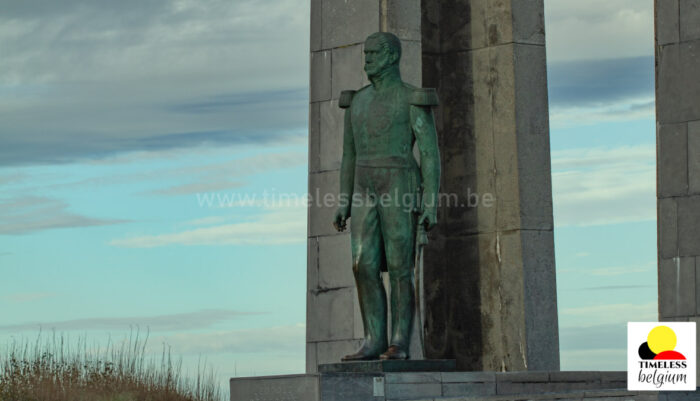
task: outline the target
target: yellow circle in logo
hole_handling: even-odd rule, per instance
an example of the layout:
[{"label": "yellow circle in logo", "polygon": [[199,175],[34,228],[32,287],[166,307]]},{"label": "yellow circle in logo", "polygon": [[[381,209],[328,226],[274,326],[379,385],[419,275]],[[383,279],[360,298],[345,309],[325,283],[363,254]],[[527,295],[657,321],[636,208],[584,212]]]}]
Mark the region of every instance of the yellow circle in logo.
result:
[{"label": "yellow circle in logo", "polygon": [[658,354],[664,351],[669,351],[674,350],[678,339],[672,329],[666,326],[658,326],[651,330],[647,338],[648,345],[652,352]]}]

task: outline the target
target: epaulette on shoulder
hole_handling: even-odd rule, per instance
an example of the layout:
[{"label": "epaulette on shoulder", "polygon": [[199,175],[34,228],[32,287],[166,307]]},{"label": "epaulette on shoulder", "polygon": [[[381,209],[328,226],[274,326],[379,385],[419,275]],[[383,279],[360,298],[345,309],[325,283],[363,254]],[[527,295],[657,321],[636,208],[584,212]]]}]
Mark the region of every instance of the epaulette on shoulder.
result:
[{"label": "epaulette on shoulder", "polygon": [[341,92],[339,100],[339,107],[344,109],[350,107],[353,98],[357,91],[353,90],[345,90]]},{"label": "epaulette on shoulder", "polygon": [[438,96],[436,90],[433,88],[415,88],[412,93],[410,97],[409,101],[411,105],[424,106],[437,106],[439,102],[438,101]]}]

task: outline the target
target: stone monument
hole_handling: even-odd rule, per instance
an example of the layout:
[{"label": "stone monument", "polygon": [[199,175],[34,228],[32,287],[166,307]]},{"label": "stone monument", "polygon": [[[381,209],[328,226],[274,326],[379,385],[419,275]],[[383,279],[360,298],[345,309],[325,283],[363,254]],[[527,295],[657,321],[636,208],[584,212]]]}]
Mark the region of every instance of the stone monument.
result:
[{"label": "stone monument", "polygon": [[[361,348],[366,334],[352,266],[351,235],[334,230],[330,222],[336,220],[340,229],[346,216],[323,202],[312,202],[308,216],[308,232],[306,374],[231,379],[231,401],[366,401],[463,399],[470,400],[633,399],[639,401],[659,400],[658,394],[626,392],[626,372],[560,372],[553,234],[543,0],[311,0],[309,147],[309,192],[316,198],[340,192],[345,118],[341,106],[354,105],[342,91],[371,84],[363,73],[363,53],[373,48],[364,39],[376,31],[394,33],[401,42],[401,80],[416,87],[435,87],[441,102],[435,116],[441,172],[439,188],[457,201],[436,211],[438,224],[428,235],[430,241],[425,250],[424,292],[425,320],[418,330],[424,334],[426,361],[376,360],[358,370],[345,368],[359,362],[336,363]],[[455,359],[456,364],[437,367],[425,363],[432,359]],[[390,277],[384,274],[385,288],[391,291]]]}]

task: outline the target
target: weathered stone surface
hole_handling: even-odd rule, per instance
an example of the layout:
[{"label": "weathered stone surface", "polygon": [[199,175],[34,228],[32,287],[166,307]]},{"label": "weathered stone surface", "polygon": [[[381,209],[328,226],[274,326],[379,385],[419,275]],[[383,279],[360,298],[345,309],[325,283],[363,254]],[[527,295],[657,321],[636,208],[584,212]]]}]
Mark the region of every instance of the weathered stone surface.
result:
[{"label": "weathered stone surface", "polygon": [[422,56],[421,49],[421,43],[418,41],[407,41],[405,39],[402,43],[402,55],[400,63],[401,76],[403,81],[415,86],[421,87],[422,78],[421,61]]},{"label": "weathered stone surface", "polygon": [[320,171],[320,157],[321,159],[320,144],[321,131],[320,124],[321,119],[320,110],[320,103],[316,102],[309,105],[309,126],[308,161],[309,173]]},{"label": "weathered stone surface", "polygon": [[[542,45],[544,48],[545,42],[544,5],[544,0],[510,0],[511,4],[512,21],[512,41],[516,43]],[[540,100],[536,96],[534,99]]]},{"label": "weathered stone surface", "polygon": [[310,102],[325,101],[331,98],[331,51],[319,51],[311,53],[310,67],[311,71],[310,78]]},{"label": "weathered stone surface", "polygon": [[392,384],[386,383],[385,388],[385,395],[387,400],[396,400],[415,399],[419,397],[438,397],[442,395],[442,385],[439,383],[427,382],[429,383],[410,383]]},{"label": "weathered stone surface", "polygon": [[694,194],[700,194],[700,121],[693,121],[688,123],[688,175],[689,193]]},{"label": "weathered stone surface", "polygon": [[679,0],[667,0],[665,1],[659,1],[655,2],[656,26],[656,39],[657,45],[661,45],[679,42],[680,23],[679,20]]},{"label": "weathered stone surface", "polygon": [[678,244],[679,256],[700,256],[700,224],[697,223],[700,222],[700,196],[685,197],[677,198],[678,216]]},{"label": "weathered stone surface", "polygon": [[319,385],[319,377],[315,375],[287,375],[285,376],[267,376],[244,378],[234,378],[230,380],[230,396],[232,401],[248,400],[265,401],[278,401],[282,400],[297,401],[315,401],[320,400]]},{"label": "weathered stone surface", "polygon": [[338,100],[333,100],[320,103],[320,131],[321,131],[319,148],[320,150],[320,156],[319,167],[321,171],[338,170],[341,164],[342,154],[344,116],[344,110],[338,107]]},{"label": "weathered stone surface", "polygon": [[306,345],[306,370],[305,368],[306,373],[316,373],[318,364],[317,361],[317,343],[311,342],[307,342]]},{"label": "weathered stone surface", "polygon": [[380,20],[379,5],[376,0],[355,0],[351,1],[341,0],[323,0],[322,17],[323,22],[322,30],[323,34],[322,43],[323,48],[326,49],[353,44],[362,43],[368,35],[380,30]]},{"label": "weathered stone surface", "polygon": [[549,376],[548,372],[544,371],[542,372],[502,372],[497,375],[497,381],[496,385],[498,394],[529,394],[533,393],[546,392],[546,387],[549,381]]},{"label": "weathered stone surface", "polygon": [[365,75],[363,68],[364,64],[363,44],[358,44],[332,49],[332,99],[338,99],[342,90],[359,90],[363,85],[363,79]]},{"label": "weathered stone surface", "polygon": [[[680,8],[679,12],[680,18],[680,40],[683,41],[695,40],[700,39],[700,3],[696,0],[680,0]],[[672,9],[673,5],[671,1],[671,4],[664,6]]]},{"label": "weathered stone surface", "polygon": [[[402,383],[441,383],[442,379],[442,372],[426,372],[414,372],[392,373],[385,374],[385,381],[387,384]],[[454,369],[454,361],[450,361],[449,365],[442,365],[449,369],[450,368]],[[442,366],[438,369],[442,370]]]},{"label": "weathered stone surface", "polygon": [[319,285],[319,246],[317,237],[312,237],[307,239],[307,292],[312,291],[317,289]]},{"label": "weathered stone surface", "polygon": [[[319,287],[324,288],[354,287],[354,278],[352,270],[352,260],[350,244],[350,235],[346,233],[341,235],[319,237]],[[348,314],[353,311],[349,310]]]},{"label": "weathered stone surface", "polygon": [[329,341],[317,342],[317,361],[319,365],[324,364],[339,363],[342,357],[356,351],[361,346],[362,342],[361,340],[355,339],[351,340]]},{"label": "weathered stone surface", "polygon": [[353,338],[353,321],[352,317],[353,305],[353,298],[354,293],[352,288],[338,288],[336,289],[320,289],[319,291],[310,293],[308,299],[307,310],[309,311],[307,321],[307,342],[312,342],[336,340],[348,340]]},{"label": "weathered stone surface", "polygon": [[532,370],[552,370],[559,369],[559,344],[558,331],[551,329],[558,326],[556,280],[553,232],[548,231],[525,230],[520,232],[522,247],[522,257],[524,288],[524,306],[526,335],[527,369]]},{"label": "weathered stone surface", "polygon": [[[328,373],[321,375],[320,381],[320,390],[323,401],[364,401],[376,399],[374,396],[374,382],[375,374],[365,374],[361,373],[347,374],[340,374]],[[380,401],[383,397],[377,397]]]},{"label": "weathered stone surface", "polygon": [[678,124],[660,124],[657,130],[658,156],[657,160],[658,182],[657,192],[660,197],[677,196],[687,194],[688,190],[687,131],[687,123],[680,123]]},{"label": "weathered stone surface", "polygon": [[[551,157],[550,153],[546,59],[544,46],[513,45],[514,57],[515,85],[513,96],[515,100],[515,122],[517,145],[518,176],[520,219],[519,228],[537,230],[553,230],[551,166]],[[533,0],[527,4],[542,3]],[[512,0],[516,3],[520,4],[522,0]]]},{"label": "weathered stone surface", "polygon": [[381,11],[382,20],[381,24],[383,30],[393,33],[403,40],[421,41],[421,0],[386,0],[386,12]]},{"label": "weathered stone surface", "polygon": [[684,258],[662,259],[659,265],[659,312],[661,317],[664,318],[695,315],[696,311],[696,269],[694,257],[682,257]]},{"label": "weathered stone surface", "polygon": [[338,179],[338,171],[325,171],[327,172],[313,173],[309,174],[309,189],[310,197],[308,227],[308,236],[336,235],[337,233],[332,225],[333,219],[336,209],[336,204],[339,188]]},{"label": "weathered stone surface", "polygon": [[659,253],[661,258],[671,258],[678,255],[678,229],[677,222],[678,218],[676,198],[660,198],[658,201],[658,241]]},{"label": "weathered stone surface", "polygon": [[310,49],[312,52],[317,51],[322,49],[322,27],[323,23],[322,16],[322,10],[323,0],[310,0]]},{"label": "weathered stone surface", "polygon": [[697,100],[700,96],[700,71],[697,67],[700,63],[700,41],[696,40],[688,42],[684,42],[662,46],[657,50],[657,119],[661,124],[684,122],[696,120],[700,120],[700,104]]}]

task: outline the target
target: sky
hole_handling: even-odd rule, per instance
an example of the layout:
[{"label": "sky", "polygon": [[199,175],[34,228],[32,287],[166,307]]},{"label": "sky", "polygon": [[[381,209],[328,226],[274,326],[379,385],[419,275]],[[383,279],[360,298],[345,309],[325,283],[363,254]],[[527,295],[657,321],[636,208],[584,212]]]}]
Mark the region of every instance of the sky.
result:
[{"label": "sky", "polygon": [[[98,341],[126,336],[136,328],[149,331],[149,349],[157,354],[166,343],[191,371],[202,356],[222,377],[298,373],[305,371],[306,207],[293,199],[307,191],[307,155],[309,0],[64,0],[60,2],[0,0],[0,349],[12,339],[35,338],[39,328]],[[653,0],[545,0],[561,365],[564,370],[625,370],[625,322],[657,320]],[[214,193],[230,196],[223,207],[207,196]],[[287,194],[291,202],[268,202]]]}]

